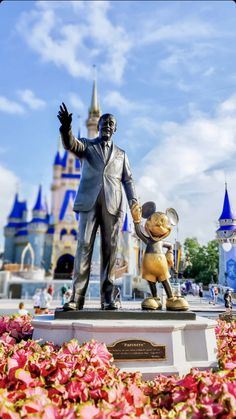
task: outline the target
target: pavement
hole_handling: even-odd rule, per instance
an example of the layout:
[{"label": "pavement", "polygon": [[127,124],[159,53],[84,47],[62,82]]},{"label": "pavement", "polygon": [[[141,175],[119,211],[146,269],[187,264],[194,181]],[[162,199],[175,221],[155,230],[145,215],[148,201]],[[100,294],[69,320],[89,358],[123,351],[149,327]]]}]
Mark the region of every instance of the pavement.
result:
[{"label": "pavement", "polygon": [[[185,297],[189,303],[190,310],[196,312],[200,316],[212,318],[218,318],[220,314],[225,312],[224,302],[219,300],[217,304],[213,305],[209,303],[209,299],[207,296],[200,299],[198,296],[188,295]],[[33,307],[32,300],[6,299],[0,299],[0,315],[7,315],[14,314],[18,312],[18,307],[20,302],[23,301],[28,312],[33,315],[34,313]],[[122,309],[132,310],[141,308],[141,300],[122,301]],[[85,306],[87,308],[100,308],[100,304],[99,300],[88,300],[87,298]],[[54,312],[55,308],[61,307],[61,300],[52,300],[50,311]],[[234,303],[233,309],[233,313],[236,314],[236,306]]]}]

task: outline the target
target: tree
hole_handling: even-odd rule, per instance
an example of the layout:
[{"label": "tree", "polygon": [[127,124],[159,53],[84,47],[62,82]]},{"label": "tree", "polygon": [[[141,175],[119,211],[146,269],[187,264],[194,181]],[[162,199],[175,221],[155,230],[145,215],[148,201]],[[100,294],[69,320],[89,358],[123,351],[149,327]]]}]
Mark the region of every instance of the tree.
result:
[{"label": "tree", "polygon": [[207,285],[212,282],[217,282],[218,272],[218,263],[219,257],[218,244],[216,240],[212,240],[205,246],[201,246],[198,242],[196,238],[187,238],[184,243],[185,254],[190,263],[186,267],[184,271],[184,277],[193,278],[196,282],[200,282],[204,285]]}]

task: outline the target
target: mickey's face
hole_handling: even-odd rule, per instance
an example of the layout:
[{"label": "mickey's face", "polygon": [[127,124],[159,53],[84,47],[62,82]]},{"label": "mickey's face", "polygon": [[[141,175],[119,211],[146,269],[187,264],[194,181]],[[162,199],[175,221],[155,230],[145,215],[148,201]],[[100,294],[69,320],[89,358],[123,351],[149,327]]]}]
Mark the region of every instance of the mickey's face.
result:
[{"label": "mickey's face", "polygon": [[155,212],[150,216],[146,222],[145,227],[146,230],[154,239],[159,240],[168,236],[169,235],[171,231],[171,227],[169,223],[169,220],[166,214],[164,213],[159,212]]}]

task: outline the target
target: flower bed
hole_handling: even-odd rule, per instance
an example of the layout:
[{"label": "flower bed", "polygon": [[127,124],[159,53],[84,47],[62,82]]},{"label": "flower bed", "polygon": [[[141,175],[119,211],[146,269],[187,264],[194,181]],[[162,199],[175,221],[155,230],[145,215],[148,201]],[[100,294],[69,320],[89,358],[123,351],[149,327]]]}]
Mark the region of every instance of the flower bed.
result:
[{"label": "flower bed", "polygon": [[0,340],[3,341],[5,340],[13,343],[21,341],[22,339],[25,340],[32,338],[33,331],[33,327],[31,323],[32,316],[28,315],[20,315],[16,314],[11,316],[0,316]]},{"label": "flower bed", "polygon": [[[95,341],[91,341],[81,345],[74,339],[59,347],[50,342],[42,345],[35,341],[29,340],[20,340],[31,333],[30,318],[7,317],[0,318],[1,341],[0,350],[0,418],[5,419],[31,418],[56,419],[65,419],[82,418],[86,419],[135,418],[149,419],[180,418],[233,418],[236,414],[236,396],[235,375],[236,371],[235,338],[236,323],[219,322],[216,330],[218,343],[220,371],[215,372],[193,370],[183,378],[173,377],[157,376],[154,381],[144,382],[140,373],[132,374],[120,371],[114,364],[112,357],[104,344]],[[11,327],[17,328],[17,333]]]}]

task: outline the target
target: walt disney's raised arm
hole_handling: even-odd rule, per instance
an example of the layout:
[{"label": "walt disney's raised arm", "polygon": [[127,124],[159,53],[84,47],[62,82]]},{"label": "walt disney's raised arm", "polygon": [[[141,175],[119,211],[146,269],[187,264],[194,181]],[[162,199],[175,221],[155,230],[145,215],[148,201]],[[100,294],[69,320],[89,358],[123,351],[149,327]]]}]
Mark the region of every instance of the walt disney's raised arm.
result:
[{"label": "walt disney's raised arm", "polygon": [[69,113],[65,104],[63,102],[61,106],[60,104],[60,109],[57,116],[61,124],[60,130],[62,142],[65,149],[70,151],[76,155],[78,158],[83,157],[84,152],[86,148],[86,141],[83,139],[77,139],[73,136],[71,128],[72,118],[72,113]]}]

